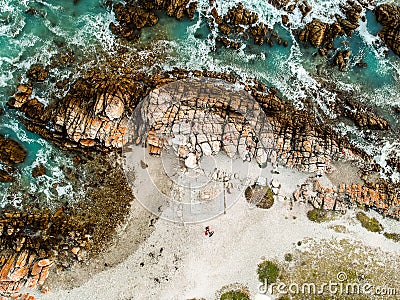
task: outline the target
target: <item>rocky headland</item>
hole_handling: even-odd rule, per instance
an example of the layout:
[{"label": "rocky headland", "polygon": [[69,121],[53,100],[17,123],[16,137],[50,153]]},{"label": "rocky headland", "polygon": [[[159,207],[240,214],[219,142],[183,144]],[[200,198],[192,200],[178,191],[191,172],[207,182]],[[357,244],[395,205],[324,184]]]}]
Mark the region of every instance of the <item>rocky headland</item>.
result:
[{"label": "rocky headland", "polygon": [[400,7],[393,4],[384,4],[376,7],[374,11],[378,22],[383,26],[379,34],[380,37],[391,50],[400,57]]},{"label": "rocky headland", "polygon": [[[1,278],[0,293],[4,296],[23,297],[21,290],[38,286],[46,293],[45,280],[52,269],[68,269],[76,262],[97,254],[107,246],[120,223],[126,218],[132,198],[120,165],[114,162],[120,158],[119,153],[126,142],[131,117],[136,114],[143,123],[137,124],[138,144],[143,144],[153,155],[160,155],[176,136],[189,135],[189,139],[179,145],[178,154],[188,169],[195,166],[198,158],[224,151],[228,156],[257,161],[260,166],[270,163],[278,164],[319,175],[332,172],[336,161],[356,162],[363,173],[363,184],[350,182],[339,185],[337,189],[326,188],[317,180],[307,182],[294,195],[295,200],[308,202],[318,209],[343,210],[350,206],[361,206],[374,209],[386,216],[400,219],[400,188],[398,184],[376,177],[380,169],[371,156],[334,130],[332,120],[323,118],[311,101],[303,99],[304,109],[298,109],[274,88],[255,80],[244,82],[238,76],[201,70],[176,69],[149,73],[127,66],[117,56],[114,67],[85,70],[79,77],[69,80],[49,77],[50,66],[33,65],[8,102],[8,106],[23,113],[21,120],[29,130],[38,134],[74,156],[74,166],[64,168],[68,178],[77,186],[85,182],[83,186],[85,197],[73,205],[67,203],[52,210],[31,206],[26,202],[21,210],[3,210],[0,219],[0,260]],[[112,6],[119,24],[110,24],[111,30],[117,35],[129,40],[137,38],[142,28],[155,25],[158,21],[156,9],[178,19],[193,18],[198,3],[186,0],[178,1],[155,1],[121,2]],[[288,45],[271,28],[259,22],[257,14],[238,4],[221,17],[213,6],[209,23],[211,29],[218,28],[220,34],[216,42],[237,50],[243,41],[250,38],[258,45]],[[350,35],[358,26],[365,3],[349,1],[341,9],[345,17],[337,16],[331,25],[315,19],[297,32],[301,42],[318,48],[322,55],[333,49],[333,42],[338,35]],[[378,131],[391,131],[389,123],[362,104],[352,99],[351,93],[339,93],[331,109],[363,129]],[[6,137],[0,136],[0,181],[13,182],[17,179],[15,166],[24,161],[28,154],[20,144]],[[379,36],[399,56],[399,8],[393,5],[381,5],[375,9],[376,19],[384,26]],[[55,81],[60,96],[50,98],[48,106],[33,97],[37,83],[44,83],[51,79]],[[305,17],[312,9],[308,3],[270,0],[271,4],[286,11],[282,16],[283,24],[289,25],[291,12],[298,4]],[[334,62],[342,72],[351,53],[345,50],[335,53]],[[31,172],[34,178],[45,175],[47,169],[42,164]],[[386,162],[396,170],[400,170],[399,158],[393,157]],[[190,137],[197,126],[204,135]],[[210,1],[211,7],[219,1]]]}]

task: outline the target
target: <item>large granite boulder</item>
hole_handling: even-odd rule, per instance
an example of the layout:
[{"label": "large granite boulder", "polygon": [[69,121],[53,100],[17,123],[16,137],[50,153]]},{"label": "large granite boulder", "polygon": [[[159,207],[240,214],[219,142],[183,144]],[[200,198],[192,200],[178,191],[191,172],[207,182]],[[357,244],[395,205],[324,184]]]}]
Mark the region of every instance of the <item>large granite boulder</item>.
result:
[{"label": "large granite boulder", "polygon": [[317,19],[313,19],[312,22],[308,23],[299,33],[299,39],[301,42],[305,42],[310,44],[315,47],[319,47],[323,46],[329,49],[333,48],[333,40],[342,32],[342,28],[338,22],[333,22],[335,23],[329,24],[325,23]]},{"label": "large granite boulder", "polygon": [[52,112],[51,121],[54,125],[54,134],[59,135],[65,146],[70,147],[74,147],[78,145],[85,147],[91,147],[120,148],[123,144],[123,139],[126,132],[126,128],[127,121],[126,112],[129,111],[128,107],[135,106],[142,92],[142,86],[127,78],[114,80],[100,76],[98,78],[78,79],[73,85],[66,96],[58,102],[57,107]]}]

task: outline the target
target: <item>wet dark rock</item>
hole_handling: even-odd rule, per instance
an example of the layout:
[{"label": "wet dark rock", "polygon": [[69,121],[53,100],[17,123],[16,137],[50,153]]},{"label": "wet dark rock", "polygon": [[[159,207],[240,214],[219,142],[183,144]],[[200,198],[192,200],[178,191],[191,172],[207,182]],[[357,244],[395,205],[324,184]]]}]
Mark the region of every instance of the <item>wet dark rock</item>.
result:
[{"label": "wet dark rock", "polygon": [[346,50],[344,51],[338,51],[335,57],[333,62],[334,66],[338,66],[340,71],[345,71],[347,65],[350,57],[351,56],[351,52],[350,50]]},{"label": "wet dark rock", "polygon": [[229,9],[225,16],[219,16],[215,8],[212,9],[211,14],[214,21],[218,26],[220,36],[216,40],[226,47],[237,49],[241,46],[241,42],[237,42],[238,37],[245,40],[252,38],[255,45],[261,46],[265,43],[268,43],[271,47],[275,42],[279,45],[289,46],[287,42],[278,37],[276,33],[265,24],[259,21],[259,17],[256,13],[246,9],[242,3],[238,3],[237,5]]},{"label": "wet dark rock", "polygon": [[350,0],[345,4],[340,5],[341,10],[346,17],[344,18],[338,15],[335,15],[336,21],[331,24],[325,23],[317,19],[314,19],[309,23],[301,30],[300,30],[298,35],[301,42],[308,43],[315,47],[324,47],[328,49],[332,49],[334,39],[339,35],[345,35],[351,36],[352,32],[359,26],[358,22],[362,11],[362,7],[354,2]]},{"label": "wet dark rock", "polygon": [[308,2],[307,1],[303,1],[299,6],[299,8],[302,14],[303,18],[311,12],[312,8]]},{"label": "wet dark rock", "polygon": [[33,64],[27,72],[27,78],[31,80],[33,82],[42,82],[47,79],[49,73],[48,69],[47,69],[42,65],[35,64],[34,66]]},{"label": "wet dark rock", "polygon": [[[268,3],[272,4],[275,7],[279,9],[283,9],[286,11],[290,12],[294,10],[295,9],[295,5],[298,1],[299,0],[294,1],[286,0],[268,0]],[[292,3],[295,2],[295,4],[292,4],[288,6],[289,3]]]},{"label": "wet dark rock", "polygon": [[142,28],[154,26],[158,22],[158,18],[154,10],[163,10],[167,15],[176,17],[177,19],[181,19],[185,16],[192,19],[197,7],[197,3],[192,1],[189,5],[189,0],[165,1],[155,0],[153,1],[127,1],[124,4],[120,3],[115,4],[113,8],[118,24],[111,23],[110,28],[113,33],[127,39],[133,39],[138,37]]},{"label": "wet dark rock", "polygon": [[186,16],[190,19],[192,19],[194,15],[197,8],[197,2],[192,2],[189,0],[177,0],[173,1],[167,0],[138,0],[138,4],[142,7],[149,10],[160,10],[165,11],[167,15],[175,17],[179,20]]},{"label": "wet dark rock", "polygon": [[332,24],[328,24],[321,21],[317,19],[313,19],[313,21],[307,24],[304,29],[300,30],[299,35],[299,40],[302,42],[308,43],[315,47],[320,47],[322,46],[328,49],[333,49],[333,41],[336,37],[338,35],[343,31],[341,27],[336,21]]},{"label": "wet dark rock", "polygon": [[27,102],[21,107],[21,111],[25,113],[26,116],[32,119],[35,119],[42,120],[45,118],[44,109],[44,105],[36,99],[32,99]]},{"label": "wet dark rock", "polygon": [[0,169],[0,182],[14,182],[16,181],[15,177],[14,177],[7,172],[7,171]]},{"label": "wet dark rock", "polygon": [[28,85],[20,84],[17,87],[17,88],[16,92],[13,97],[11,97],[7,103],[9,107],[15,108],[19,108],[23,106],[26,102],[28,102],[30,97],[32,93],[32,86]]},{"label": "wet dark rock", "polygon": [[17,164],[22,162],[26,159],[27,154],[26,150],[17,142],[9,138],[0,135],[0,161],[4,163],[9,165],[13,164]]},{"label": "wet dark rock", "polygon": [[287,26],[289,23],[289,19],[288,15],[281,15],[282,24]]},{"label": "wet dark rock", "polygon": [[35,178],[37,178],[46,174],[46,169],[44,165],[41,164],[33,168],[32,172],[32,176]]},{"label": "wet dark rock", "polygon": [[344,113],[344,115],[352,119],[357,126],[361,128],[367,128],[373,130],[386,130],[390,129],[390,125],[386,120],[381,117],[376,115],[373,111],[367,109],[360,104],[354,101],[347,99],[346,104],[348,108]]},{"label": "wet dark rock", "polygon": [[400,56],[400,7],[396,5],[392,4],[384,4],[375,8],[374,12],[377,20],[383,27],[379,33],[379,36],[385,43],[396,55]]},{"label": "wet dark rock", "polygon": [[368,67],[367,63],[362,60],[361,60],[357,62],[356,61],[356,66],[360,68],[366,68]]},{"label": "wet dark rock", "polygon": [[319,48],[319,50],[318,51],[321,56],[326,56],[326,55],[328,52],[329,51],[325,48]]},{"label": "wet dark rock", "polygon": [[147,10],[142,8],[135,4],[126,3],[126,4],[119,3],[114,5],[113,9],[119,24],[117,25],[113,23],[110,24],[110,28],[113,33],[127,39],[131,39],[138,34],[138,30],[150,26],[154,26],[158,22],[158,18],[153,11]]}]

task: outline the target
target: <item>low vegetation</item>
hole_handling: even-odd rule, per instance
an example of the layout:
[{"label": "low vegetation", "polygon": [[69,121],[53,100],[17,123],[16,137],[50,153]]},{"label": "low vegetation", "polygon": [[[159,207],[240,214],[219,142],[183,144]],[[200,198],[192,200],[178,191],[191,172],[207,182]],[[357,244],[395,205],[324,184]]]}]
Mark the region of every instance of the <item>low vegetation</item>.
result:
[{"label": "low vegetation", "polygon": [[257,272],[259,280],[259,281],[263,283],[268,282],[268,284],[276,282],[277,279],[279,275],[279,267],[274,263],[270,261],[264,261],[258,264]]},{"label": "low vegetation", "polygon": [[[389,253],[384,251],[379,248],[366,246],[361,242],[356,242],[352,240],[340,239],[309,239],[303,240],[303,249],[294,249],[291,253],[293,256],[293,261],[289,262],[284,259],[280,265],[279,281],[288,287],[293,283],[298,284],[298,289],[294,288],[292,291],[284,289],[289,294],[279,293],[278,289],[274,287],[273,294],[277,299],[310,300],[332,299],[351,300],[363,300],[375,298],[368,294],[362,293],[338,294],[340,293],[332,294],[328,287],[325,287],[322,294],[312,293],[302,293],[302,288],[310,284],[315,284],[315,290],[320,291],[323,285],[330,282],[342,283],[345,291],[347,283],[351,286],[359,283],[360,291],[366,282],[372,286],[378,286],[387,288],[387,293],[397,292],[392,289],[397,287],[400,279],[400,262],[396,253]],[[387,296],[379,299],[397,299],[394,294],[385,294]]]},{"label": "low vegetation", "polygon": [[247,187],[245,191],[245,197],[248,202],[254,204],[259,208],[268,209],[272,207],[274,203],[274,195],[271,189],[272,188],[257,185],[254,185]]},{"label": "low vegetation", "polygon": [[387,238],[392,240],[396,242],[400,242],[400,234],[396,233],[390,233],[386,232],[385,231],[384,236]]},{"label": "low vegetation", "polygon": [[250,297],[248,291],[242,290],[237,290],[235,291],[230,291],[226,292],[221,295],[220,300],[250,300]]},{"label": "low vegetation", "polygon": [[383,227],[379,222],[378,220],[372,217],[371,218],[367,216],[364,212],[358,212],[356,215],[357,220],[360,221],[361,225],[369,231],[374,232],[379,232],[383,231],[384,228]]},{"label": "low vegetation", "polygon": [[323,209],[315,208],[307,212],[307,216],[309,220],[319,223],[332,221],[340,215],[340,212],[338,211],[325,210]]}]

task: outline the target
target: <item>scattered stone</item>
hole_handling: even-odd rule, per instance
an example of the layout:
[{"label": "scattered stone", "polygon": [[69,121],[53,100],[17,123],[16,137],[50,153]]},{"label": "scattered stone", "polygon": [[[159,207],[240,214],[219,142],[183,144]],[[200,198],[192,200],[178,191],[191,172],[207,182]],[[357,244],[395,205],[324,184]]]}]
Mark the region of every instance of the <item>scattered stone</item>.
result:
[{"label": "scattered stone", "polygon": [[34,167],[32,171],[32,176],[35,178],[37,178],[46,174],[46,169],[44,165],[40,164],[40,165]]},{"label": "scattered stone", "polygon": [[345,71],[345,69],[348,63],[349,59],[351,55],[351,51],[350,50],[347,50],[343,51],[338,51],[334,59],[334,65],[339,67],[339,69],[341,72]]},{"label": "scattered stone", "polygon": [[191,169],[193,169],[197,167],[197,159],[196,154],[192,153],[189,153],[188,157],[185,160],[185,166]]},{"label": "scattered stone", "polygon": [[1,169],[0,170],[0,182],[15,182],[16,180],[17,179],[6,171]]},{"label": "scattered stone", "polygon": [[46,80],[48,76],[49,72],[44,66],[36,64],[35,64],[31,66],[26,75],[27,75],[27,78],[31,80],[34,83],[38,82],[42,82]]},{"label": "scattered stone", "polygon": [[17,90],[13,97],[9,99],[7,103],[10,107],[15,108],[21,108],[29,99],[32,93],[32,86],[23,84],[20,84],[17,86]]}]

